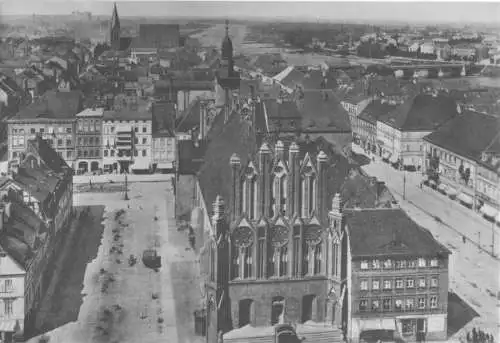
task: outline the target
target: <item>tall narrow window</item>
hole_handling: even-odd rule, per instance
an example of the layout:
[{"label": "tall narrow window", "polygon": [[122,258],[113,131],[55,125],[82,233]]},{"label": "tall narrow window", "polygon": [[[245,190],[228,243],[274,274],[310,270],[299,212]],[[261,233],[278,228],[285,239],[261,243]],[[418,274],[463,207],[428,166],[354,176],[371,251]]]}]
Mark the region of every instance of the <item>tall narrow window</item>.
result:
[{"label": "tall narrow window", "polygon": [[248,199],[249,204],[249,209],[248,214],[250,219],[256,219],[256,193],[256,182],[255,178],[249,181],[249,201]]},{"label": "tall narrow window", "polygon": [[279,248],[279,276],[284,276],[288,275],[288,248],[286,245]]},{"label": "tall narrow window", "polygon": [[239,273],[240,257],[238,249],[236,246],[232,245],[231,250],[231,274],[233,279],[238,279],[239,277]]},{"label": "tall narrow window", "polygon": [[337,239],[335,238],[333,242],[332,249],[332,264],[331,266],[332,270],[331,272],[333,276],[339,276],[339,267],[338,269],[339,261],[339,243]]},{"label": "tall narrow window", "polygon": [[314,274],[316,275],[321,274],[322,253],[322,244],[321,242],[317,244],[316,245],[314,249]]},{"label": "tall narrow window", "polygon": [[277,207],[279,204],[280,185],[279,181],[280,181],[278,177],[274,176],[273,175],[272,182],[272,190],[270,208],[270,216],[273,217],[279,213],[279,209],[278,208],[278,213],[275,212]]},{"label": "tall narrow window", "polygon": [[309,274],[309,262],[310,256],[309,245],[305,242],[303,242],[302,245],[302,275],[305,276]]},{"label": "tall narrow window", "polygon": [[253,247],[252,246],[248,247],[242,248],[241,256],[243,260],[243,278],[251,278],[252,276],[252,266],[253,262],[252,257],[252,251]]},{"label": "tall narrow window", "polygon": [[287,179],[286,175],[283,175],[280,179],[280,195],[279,200],[280,198],[280,205],[279,203],[280,209],[280,211],[282,215],[285,215],[286,213],[287,188]]},{"label": "tall narrow window", "polygon": [[272,245],[269,242],[268,247],[267,254],[268,260],[267,275],[268,277],[272,277],[276,275],[275,272],[275,267],[276,259],[279,258],[277,252]]},{"label": "tall narrow window", "polygon": [[247,183],[246,179],[242,182],[241,189],[241,213],[247,213]]},{"label": "tall narrow window", "polygon": [[302,217],[308,217],[309,211],[308,203],[307,199],[309,199],[308,178],[307,176],[306,176],[302,178],[301,183],[301,201]]},{"label": "tall narrow window", "polygon": [[298,226],[294,226],[293,231],[294,229],[293,236],[293,268],[292,272],[294,277],[299,277],[300,275],[300,271],[299,267],[301,262],[300,251],[301,238],[300,233],[300,226],[296,225]]},{"label": "tall narrow window", "polygon": [[212,245],[209,250],[210,264],[209,270],[210,274],[210,281],[214,282],[215,280],[215,253],[214,248]]},{"label": "tall narrow window", "polygon": [[315,197],[316,193],[315,188],[315,179],[313,175],[312,177],[310,177],[308,181],[309,183],[308,187],[309,189],[309,195],[308,202],[309,202],[308,206],[309,212],[305,215],[309,216],[312,214],[311,213],[315,208]]},{"label": "tall narrow window", "polygon": [[266,236],[265,238],[266,231],[265,227],[259,227],[258,230],[258,248],[257,252],[258,256],[257,275],[258,278],[264,278],[266,265],[265,260],[265,258]]}]

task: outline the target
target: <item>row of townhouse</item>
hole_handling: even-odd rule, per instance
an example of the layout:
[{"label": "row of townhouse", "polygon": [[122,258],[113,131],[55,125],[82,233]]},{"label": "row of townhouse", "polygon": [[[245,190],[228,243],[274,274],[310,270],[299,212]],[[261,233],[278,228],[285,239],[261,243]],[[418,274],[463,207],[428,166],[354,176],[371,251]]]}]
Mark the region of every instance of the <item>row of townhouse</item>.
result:
[{"label": "row of townhouse", "polygon": [[260,130],[265,130],[259,120],[246,120],[247,115],[243,107],[214,121],[210,130],[220,133],[206,142],[202,163],[192,181],[192,189],[185,189],[175,198],[177,202],[190,202],[191,221],[200,255],[207,323],[207,338],[209,342],[256,342],[265,339],[286,342],[293,336],[317,341],[341,342],[343,331],[349,340],[357,343],[364,332],[377,329],[393,330],[405,340],[445,340],[447,328],[448,250],[398,208],[392,208],[392,196],[383,184],[369,177],[356,168],[348,168],[348,159],[323,137],[307,138],[278,133],[279,138],[269,138],[260,144],[256,139]]},{"label": "row of townhouse", "polygon": [[424,138],[426,166],[431,182],[436,183],[437,188],[451,197],[455,198],[465,205],[479,212],[490,220],[500,222],[500,129],[498,117],[492,115],[467,110],[434,132]]},{"label": "row of townhouse", "polygon": [[2,342],[10,342],[32,335],[36,313],[52,278],[54,260],[60,250],[62,238],[69,227],[73,213],[73,186],[71,169],[41,137],[37,136],[29,142],[18,164],[11,164],[0,180],[0,259],[2,266],[0,277],[0,333]]},{"label": "row of townhouse", "polygon": [[405,101],[391,101],[384,98],[372,101],[355,119],[353,127],[354,140],[367,151],[393,164],[398,164],[402,166],[411,166],[418,170],[423,170],[425,157],[423,137],[433,132],[440,126],[458,115],[458,108],[454,100],[450,96],[439,94],[420,94],[411,97]]},{"label": "row of townhouse", "polygon": [[[105,171],[116,172],[130,172],[134,170],[141,171],[155,169],[171,169],[176,156],[175,147],[175,135],[171,132],[168,120],[164,121],[153,120],[153,112],[151,103],[134,97],[115,97],[114,108],[110,110],[99,108],[83,108],[83,95],[77,91],[64,92],[49,91],[38,101],[19,112],[8,121],[9,143],[9,160],[17,160],[26,147],[27,141],[39,133],[73,169],[81,173]],[[171,111],[159,111],[155,115],[159,118],[176,115]],[[157,146],[166,153],[153,154],[152,148]],[[161,136],[156,134],[161,131]]]}]

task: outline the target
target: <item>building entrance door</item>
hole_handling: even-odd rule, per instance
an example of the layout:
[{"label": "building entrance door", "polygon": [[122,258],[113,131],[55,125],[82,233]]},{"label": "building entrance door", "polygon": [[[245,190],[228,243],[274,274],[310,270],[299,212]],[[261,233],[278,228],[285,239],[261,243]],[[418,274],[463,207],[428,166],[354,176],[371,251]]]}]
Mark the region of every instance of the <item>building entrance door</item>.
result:
[{"label": "building entrance door", "polygon": [[418,320],[417,318],[416,329],[417,341],[420,342],[425,342],[426,336],[426,323],[425,319],[421,318],[419,318]]}]

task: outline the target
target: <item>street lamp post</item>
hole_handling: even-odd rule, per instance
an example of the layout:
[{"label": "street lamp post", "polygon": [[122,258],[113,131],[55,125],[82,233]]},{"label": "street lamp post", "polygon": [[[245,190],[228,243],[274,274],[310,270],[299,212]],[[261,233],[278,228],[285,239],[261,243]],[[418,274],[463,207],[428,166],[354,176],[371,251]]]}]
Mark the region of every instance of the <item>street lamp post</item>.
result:
[{"label": "street lamp post", "polygon": [[125,175],[125,191],[124,200],[129,200],[128,193],[128,188],[127,175]]}]

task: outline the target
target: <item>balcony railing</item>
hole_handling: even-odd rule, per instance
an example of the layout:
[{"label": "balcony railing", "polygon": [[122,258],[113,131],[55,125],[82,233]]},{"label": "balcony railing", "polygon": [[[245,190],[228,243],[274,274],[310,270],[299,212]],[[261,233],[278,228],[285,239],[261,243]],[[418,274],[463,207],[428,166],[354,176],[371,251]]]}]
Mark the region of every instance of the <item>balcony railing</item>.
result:
[{"label": "balcony railing", "polygon": [[368,308],[363,310],[358,308],[354,313],[361,316],[372,316],[372,317],[388,315],[390,314],[395,315],[399,315],[403,313],[409,313],[413,314],[424,313],[442,313],[447,312],[447,306],[443,305],[439,305],[439,306],[431,308],[427,306],[427,307],[423,308],[419,308],[415,306],[411,308],[404,308],[398,309],[394,308],[388,309],[384,309],[380,308],[376,309],[372,309]]}]

